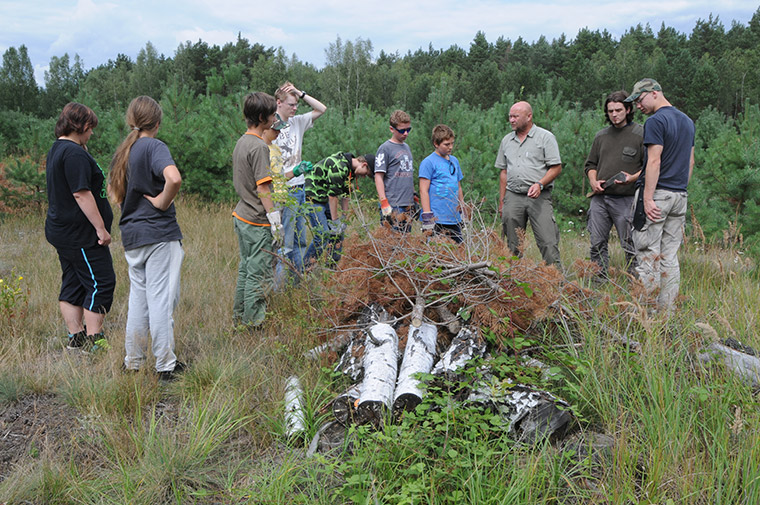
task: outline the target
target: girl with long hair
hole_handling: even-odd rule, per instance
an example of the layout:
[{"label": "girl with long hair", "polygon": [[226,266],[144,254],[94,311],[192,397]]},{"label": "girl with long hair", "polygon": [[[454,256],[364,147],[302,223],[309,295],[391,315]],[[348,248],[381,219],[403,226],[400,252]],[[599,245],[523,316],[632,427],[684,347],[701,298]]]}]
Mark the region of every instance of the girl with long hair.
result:
[{"label": "girl with long hair", "polygon": [[179,300],[180,286],[180,269],[184,254],[181,243],[182,235],[176,219],[174,200],[179,191],[182,179],[168,148],[163,142],[155,138],[161,123],[162,111],[159,104],[149,96],[140,96],[131,101],[125,118],[131,132],[117,149],[110,166],[109,192],[112,199],[121,206],[122,213],[119,224],[129,272],[130,290],[125,340],[126,354],[123,367],[128,370],[138,370],[145,362],[150,334],[159,380],[172,380],[186,366],[175,358],[173,312]]}]

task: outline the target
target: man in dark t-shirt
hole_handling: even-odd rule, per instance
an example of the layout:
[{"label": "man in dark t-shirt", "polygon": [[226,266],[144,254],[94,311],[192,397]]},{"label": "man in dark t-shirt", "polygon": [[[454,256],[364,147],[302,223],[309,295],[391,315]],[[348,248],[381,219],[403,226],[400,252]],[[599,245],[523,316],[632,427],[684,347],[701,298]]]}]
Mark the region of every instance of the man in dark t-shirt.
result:
[{"label": "man in dark t-shirt", "polygon": [[624,102],[632,102],[645,114],[650,115],[644,126],[644,144],[647,150],[645,167],[639,180],[638,191],[643,193],[642,203],[646,219],[642,226],[633,233],[639,276],[648,293],[653,293],[658,287],[657,309],[668,313],[672,311],[679,290],[680,272],[677,254],[682,240],[687,204],[687,186],[693,170],[695,127],[691,119],[673,106],[665,97],[657,80],[647,78],[636,83],[632,93]]}]

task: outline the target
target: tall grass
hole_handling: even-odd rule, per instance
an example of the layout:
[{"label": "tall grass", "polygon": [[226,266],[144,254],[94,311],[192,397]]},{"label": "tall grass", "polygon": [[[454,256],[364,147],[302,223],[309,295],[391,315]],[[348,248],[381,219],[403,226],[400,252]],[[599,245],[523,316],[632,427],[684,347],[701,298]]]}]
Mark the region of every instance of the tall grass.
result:
[{"label": "tall grass", "polygon": [[[359,428],[350,435],[352,450],[304,458],[304,440],[312,437],[325,416],[323,408],[345,383],[329,374],[327,359],[314,363],[302,354],[327,337],[319,309],[330,286],[329,275],[304,279],[300,287],[273,296],[267,326],[260,332],[244,331],[232,325],[231,308],[238,263],[237,241],[232,228],[231,206],[182,199],[177,203],[178,219],[185,236],[181,301],[175,313],[177,354],[190,367],[178,382],[161,386],[149,366],[136,374],[121,373],[128,287],[125,262],[116,226],[112,250],[118,281],[114,305],[105,322],[112,348],[101,355],[87,356],[63,349],[66,328],[58,311],[59,267],[54,249],[45,242],[41,213],[6,218],[0,227],[0,276],[17,271],[28,288],[28,309],[14,334],[3,333],[0,343],[0,409],[30,394],[54,394],[77,411],[77,418],[60,420],[68,425],[71,439],[66,452],[42,443],[34,457],[26,457],[0,484],[0,501],[11,503],[438,503],[726,503],[757,503],[760,498],[760,413],[753,391],[723,367],[702,365],[694,356],[708,339],[694,323],[709,324],[719,337],[733,337],[760,349],[757,272],[738,250],[704,249],[688,243],[681,251],[682,283],[678,312],[668,321],[647,316],[630,280],[622,274],[596,289],[609,296],[593,317],[569,315],[572,336],[564,330],[540,337],[561,376],[545,385],[571,402],[583,432],[603,431],[616,441],[601,463],[545,442],[533,447],[514,445],[494,416],[451,405],[431,413],[412,415],[377,432]],[[305,389],[307,433],[303,439],[288,440],[284,434],[283,403],[286,377],[297,374]],[[571,281],[589,285],[573,268],[574,261],[588,258],[588,239],[570,228],[562,233],[562,259]],[[599,328],[604,325],[642,344],[639,354],[611,340]],[[612,265],[622,270],[623,256],[618,245],[612,245]],[[539,258],[532,240],[528,240],[527,256]]]}]

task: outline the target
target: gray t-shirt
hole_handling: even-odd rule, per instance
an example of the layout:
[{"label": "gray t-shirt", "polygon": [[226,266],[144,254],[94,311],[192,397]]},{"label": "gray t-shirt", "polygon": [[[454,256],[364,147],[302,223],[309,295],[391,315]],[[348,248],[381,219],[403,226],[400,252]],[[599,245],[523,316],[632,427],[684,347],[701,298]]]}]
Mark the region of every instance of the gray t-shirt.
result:
[{"label": "gray t-shirt", "polygon": [[394,207],[404,207],[413,205],[414,191],[413,160],[411,150],[406,143],[398,144],[388,140],[379,147],[375,159],[375,173],[385,173],[384,181],[386,197],[390,205]]},{"label": "gray t-shirt", "polygon": [[182,235],[176,219],[174,202],[164,211],[155,208],[143,195],[155,197],[163,190],[165,182],[163,172],[166,167],[175,164],[167,146],[162,141],[149,137],[138,138],[130,150],[126,193],[122,205],[122,213],[119,223],[122,241],[125,251],[157,243],[181,240]]},{"label": "gray t-shirt", "polygon": [[[296,165],[302,161],[302,144],[305,131],[313,127],[312,112],[308,112],[292,117],[287,121],[290,126],[281,130],[278,136],[273,143],[279,147],[282,153],[283,167],[283,174],[291,170]],[[292,186],[303,185],[305,182],[304,175],[299,176],[287,181],[288,186]]]},{"label": "gray t-shirt", "polygon": [[[518,194],[527,194],[530,186],[539,181],[545,174],[550,167],[561,164],[561,160],[558,145],[556,139],[552,133],[534,124],[524,140],[520,142],[514,131],[504,137],[500,145],[495,163],[496,168],[507,171],[507,190]],[[553,182],[546,187],[553,188]]]}]

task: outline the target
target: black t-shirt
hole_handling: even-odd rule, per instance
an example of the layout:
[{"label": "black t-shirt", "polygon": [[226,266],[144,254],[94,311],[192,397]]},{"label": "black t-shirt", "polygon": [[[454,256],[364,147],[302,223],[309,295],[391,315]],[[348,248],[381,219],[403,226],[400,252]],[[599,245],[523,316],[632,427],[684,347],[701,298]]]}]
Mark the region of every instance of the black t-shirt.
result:
[{"label": "black t-shirt", "polygon": [[46,173],[48,201],[49,205],[45,225],[45,234],[48,241],[57,248],[85,248],[97,246],[98,240],[96,231],[78,205],[73,194],[83,190],[88,190],[92,193],[106,229],[110,233],[113,216],[112,210],[106,196],[105,176],[95,160],[83,147],[73,141],[58,139],[53,145],[47,155]]},{"label": "black t-shirt", "polygon": [[119,223],[123,247],[128,250],[161,242],[181,240],[182,235],[177,222],[174,202],[165,212],[155,208],[143,195],[156,196],[163,190],[165,183],[163,172],[166,167],[175,164],[167,146],[159,140],[149,137],[144,137],[137,140],[130,149],[127,187],[122,207],[122,213]]}]

